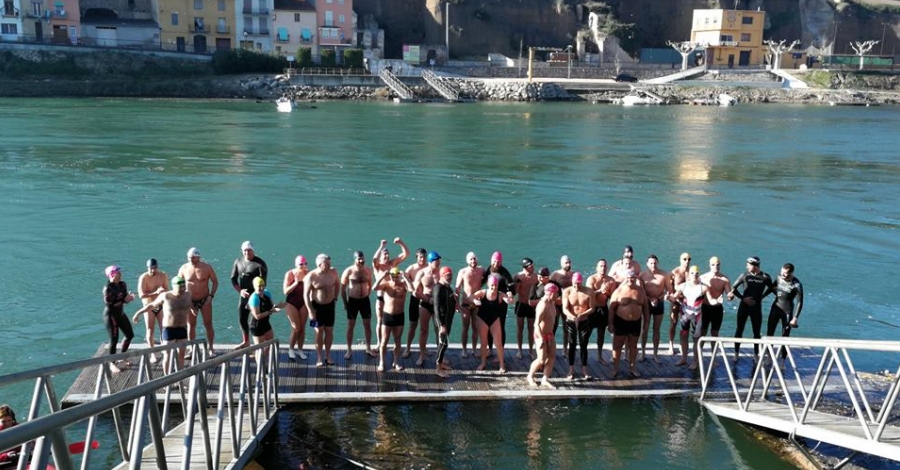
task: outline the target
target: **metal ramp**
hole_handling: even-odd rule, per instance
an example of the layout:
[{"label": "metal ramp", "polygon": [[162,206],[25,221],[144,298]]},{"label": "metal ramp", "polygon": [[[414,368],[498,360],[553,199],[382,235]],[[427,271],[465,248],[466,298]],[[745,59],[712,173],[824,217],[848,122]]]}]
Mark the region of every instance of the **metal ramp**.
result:
[{"label": "metal ramp", "polygon": [[400,81],[390,70],[382,69],[379,75],[383,82],[395,93],[403,100],[410,100],[414,98],[414,94],[412,90]]},{"label": "metal ramp", "polygon": [[654,78],[646,80],[641,80],[641,83],[648,84],[665,84],[705,74],[708,70],[705,64],[661,77]]},{"label": "metal ramp", "polygon": [[432,71],[427,69],[422,69],[422,76],[428,84],[447,100],[452,101],[459,101],[459,92],[446,83]]},{"label": "metal ramp", "polygon": [[781,69],[774,69],[768,71],[783,80],[783,87],[791,89],[808,89],[809,87],[807,83],[803,81],[791,74]]},{"label": "metal ramp", "polygon": [[[703,337],[699,344],[712,346],[713,353],[709,359],[700,361],[702,393],[699,400],[712,414],[788,434],[790,440],[814,465],[819,466],[818,462],[796,439],[803,438],[822,442],[852,451],[836,468],[843,466],[860,452],[900,462],[900,427],[888,422],[896,419],[895,407],[900,389],[900,367],[888,387],[880,387],[860,378],[852,363],[850,351],[882,352],[885,359],[896,365],[900,342],[799,338],[740,339],[739,343],[758,345],[761,353],[748,386],[739,386],[735,371],[723,345],[735,343],[735,338],[715,338]],[[710,389],[712,373],[717,360],[723,361],[731,389],[724,393],[715,393]],[[792,349],[816,350],[819,359],[817,369],[798,367]],[[831,401],[846,402],[848,397],[853,410],[849,416],[830,411],[821,403]],[[786,354],[786,359],[779,359],[782,349]]]}]

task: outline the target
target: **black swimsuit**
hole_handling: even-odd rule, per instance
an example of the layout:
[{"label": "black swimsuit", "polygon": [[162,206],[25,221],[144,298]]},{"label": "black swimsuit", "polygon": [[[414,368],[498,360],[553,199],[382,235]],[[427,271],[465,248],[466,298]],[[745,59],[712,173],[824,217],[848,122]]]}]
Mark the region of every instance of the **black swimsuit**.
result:
[{"label": "black swimsuit", "polygon": [[485,296],[483,299],[477,315],[483,321],[490,327],[500,316],[502,312],[506,311],[507,304],[501,300],[498,292],[498,297],[494,300],[490,300]]}]

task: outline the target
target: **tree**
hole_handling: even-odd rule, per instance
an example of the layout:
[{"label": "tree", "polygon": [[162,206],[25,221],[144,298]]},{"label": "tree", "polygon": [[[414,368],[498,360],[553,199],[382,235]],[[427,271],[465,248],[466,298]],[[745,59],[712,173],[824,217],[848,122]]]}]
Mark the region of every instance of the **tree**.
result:
[{"label": "tree", "polygon": [[800,44],[800,40],[794,40],[790,45],[786,46],[784,45],[787,40],[782,40],[776,44],[774,40],[766,40],[762,42],[767,45],[769,51],[773,54],[774,60],[772,66],[772,70],[777,70],[780,68],[782,55],[786,52],[790,52],[795,47]]},{"label": "tree", "polygon": [[687,70],[687,63],[688,57],[699,45],[698,43],[686,41],[680,42],[667,41],[667,45],[672,47],[681,54],[682,58],[682,71]]},{"label": "tree", "polygon": [[869,40],[864,42],[854,41],[849,44],[860,58],[859,65],[859,70],[863,70],[864,58],[863,56],[869,52],[872,48],[881,41],[875,40]]}]

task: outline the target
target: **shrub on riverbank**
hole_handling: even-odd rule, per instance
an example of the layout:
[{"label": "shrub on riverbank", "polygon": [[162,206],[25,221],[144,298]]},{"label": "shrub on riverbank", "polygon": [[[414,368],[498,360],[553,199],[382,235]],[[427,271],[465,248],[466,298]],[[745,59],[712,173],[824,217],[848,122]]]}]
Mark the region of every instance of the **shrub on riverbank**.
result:
[{"label": "shrub on riverbank", "polygon": [[231,50],[221,50],[216,52],[213,56],[212,65],[216,74],[269,73],[275,74],[280,73],[289,66],[286,59],[282,57],[259,53],[253,51],[242,49],[233,49]]}]

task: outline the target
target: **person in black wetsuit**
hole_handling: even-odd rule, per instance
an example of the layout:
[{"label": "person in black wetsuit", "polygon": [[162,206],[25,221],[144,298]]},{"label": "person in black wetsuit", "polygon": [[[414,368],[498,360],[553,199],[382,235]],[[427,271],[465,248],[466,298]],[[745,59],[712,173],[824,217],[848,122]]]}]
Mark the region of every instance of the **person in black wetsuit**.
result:
[{"label": "person in black wetsuit", "polygon": [[[120,330],[125,337],[122,346],[122,353],[127,352],[134,335],[131,323],[124,313],[124,305],[134,300],[135,295],[128,291],[126,283],[121,280],[121,267],[112,264],[104,270],[109,282],[103,287],[103,295],[105,306],[103,313],[103,318],[109,337],[109,345],[108,350],[110,355],[116,354],[119,335]],[[119,372],[118,367],[113,363],[112,368],[114,372]]]},{"label": "person in black wetsuit", "polygon": [[[728,299],[732,300],[736,297],[741,299],[737,314],[737,327],[734,338],[741,338],[748,318],[750,319],[754,338],[758,340],[761,336],[762,312],[762,300],[772,289],[772,278],[760,269],[760,259],[754,256],[747,259],[747,270],[737,279],[728,295]],[[734,360],[737,361],[739,357],[740,343],[735,341],[734,348]],[[754,345],[754,353],[758,356],[759,349],[758,345]],[[743,291],[738,290],[743,286]]]},{"label": "person in black wetsuit", "polygon": [[[791,329],[799,326],[797,322],[803,307],[803,287],[801,282],[793,275],[795,267],[792,263],[785,263],[782,268],[779,276],[774,282],[772,288],[775,298],[771,306],[767,324],[767,336],[773,336],[780,322],[783,337],[790,337]],[[787,353],[786,349],[781,349],[781,359],[785,358]]]},{"label": "person in black wetsuit", "polygon": [[439,342],[436,364],[436,374],[440,377],[448,379],[449,375],[447,371],[451,368],[444,363],[444,357],[449,344],[449,336],[457,303],[456,296],[452,285],[453,273],[451,268],[445,266],[440,268],[439,274],[440,276],[439,281],[432,290],[433,302],[435,313],[432,318],[437,329]]},{"label": "person in black wetsuit", "polygon": [[499,322],[508,307],[508,303],[512,301],[512,295],[508,293],[502,293],[499,288],[501,280],[500,275],[490,275],[487,280],[487,288],[475,292],[471,298],[475,304],[479,306],[477,316],[480,321],[479,326],[481,342],[481,362],[477,369],[485,371],[488,354],[487,348],[488,338],[488,332],[493,333],[494,344],[497,349],[497,354],[501,375],[506,373],[503,349],[501,326]]},{"label": "person in black wetsuit", "polygon": [[233,287],[239,294],[239,321],[242,332],[242,342],[237,348],[247,347],[250,343],[249,332],[249,326],[248,322],[250,313],[247,304],[249,298],[254,291],[253,279],[260,276],[264,281],[267,281],[267,266],[265,261],[255,255],[254,247],[250,241],[244,241],[241,247],[243,256],[235,260],[233,266],[231,274],[231,280]]}]

